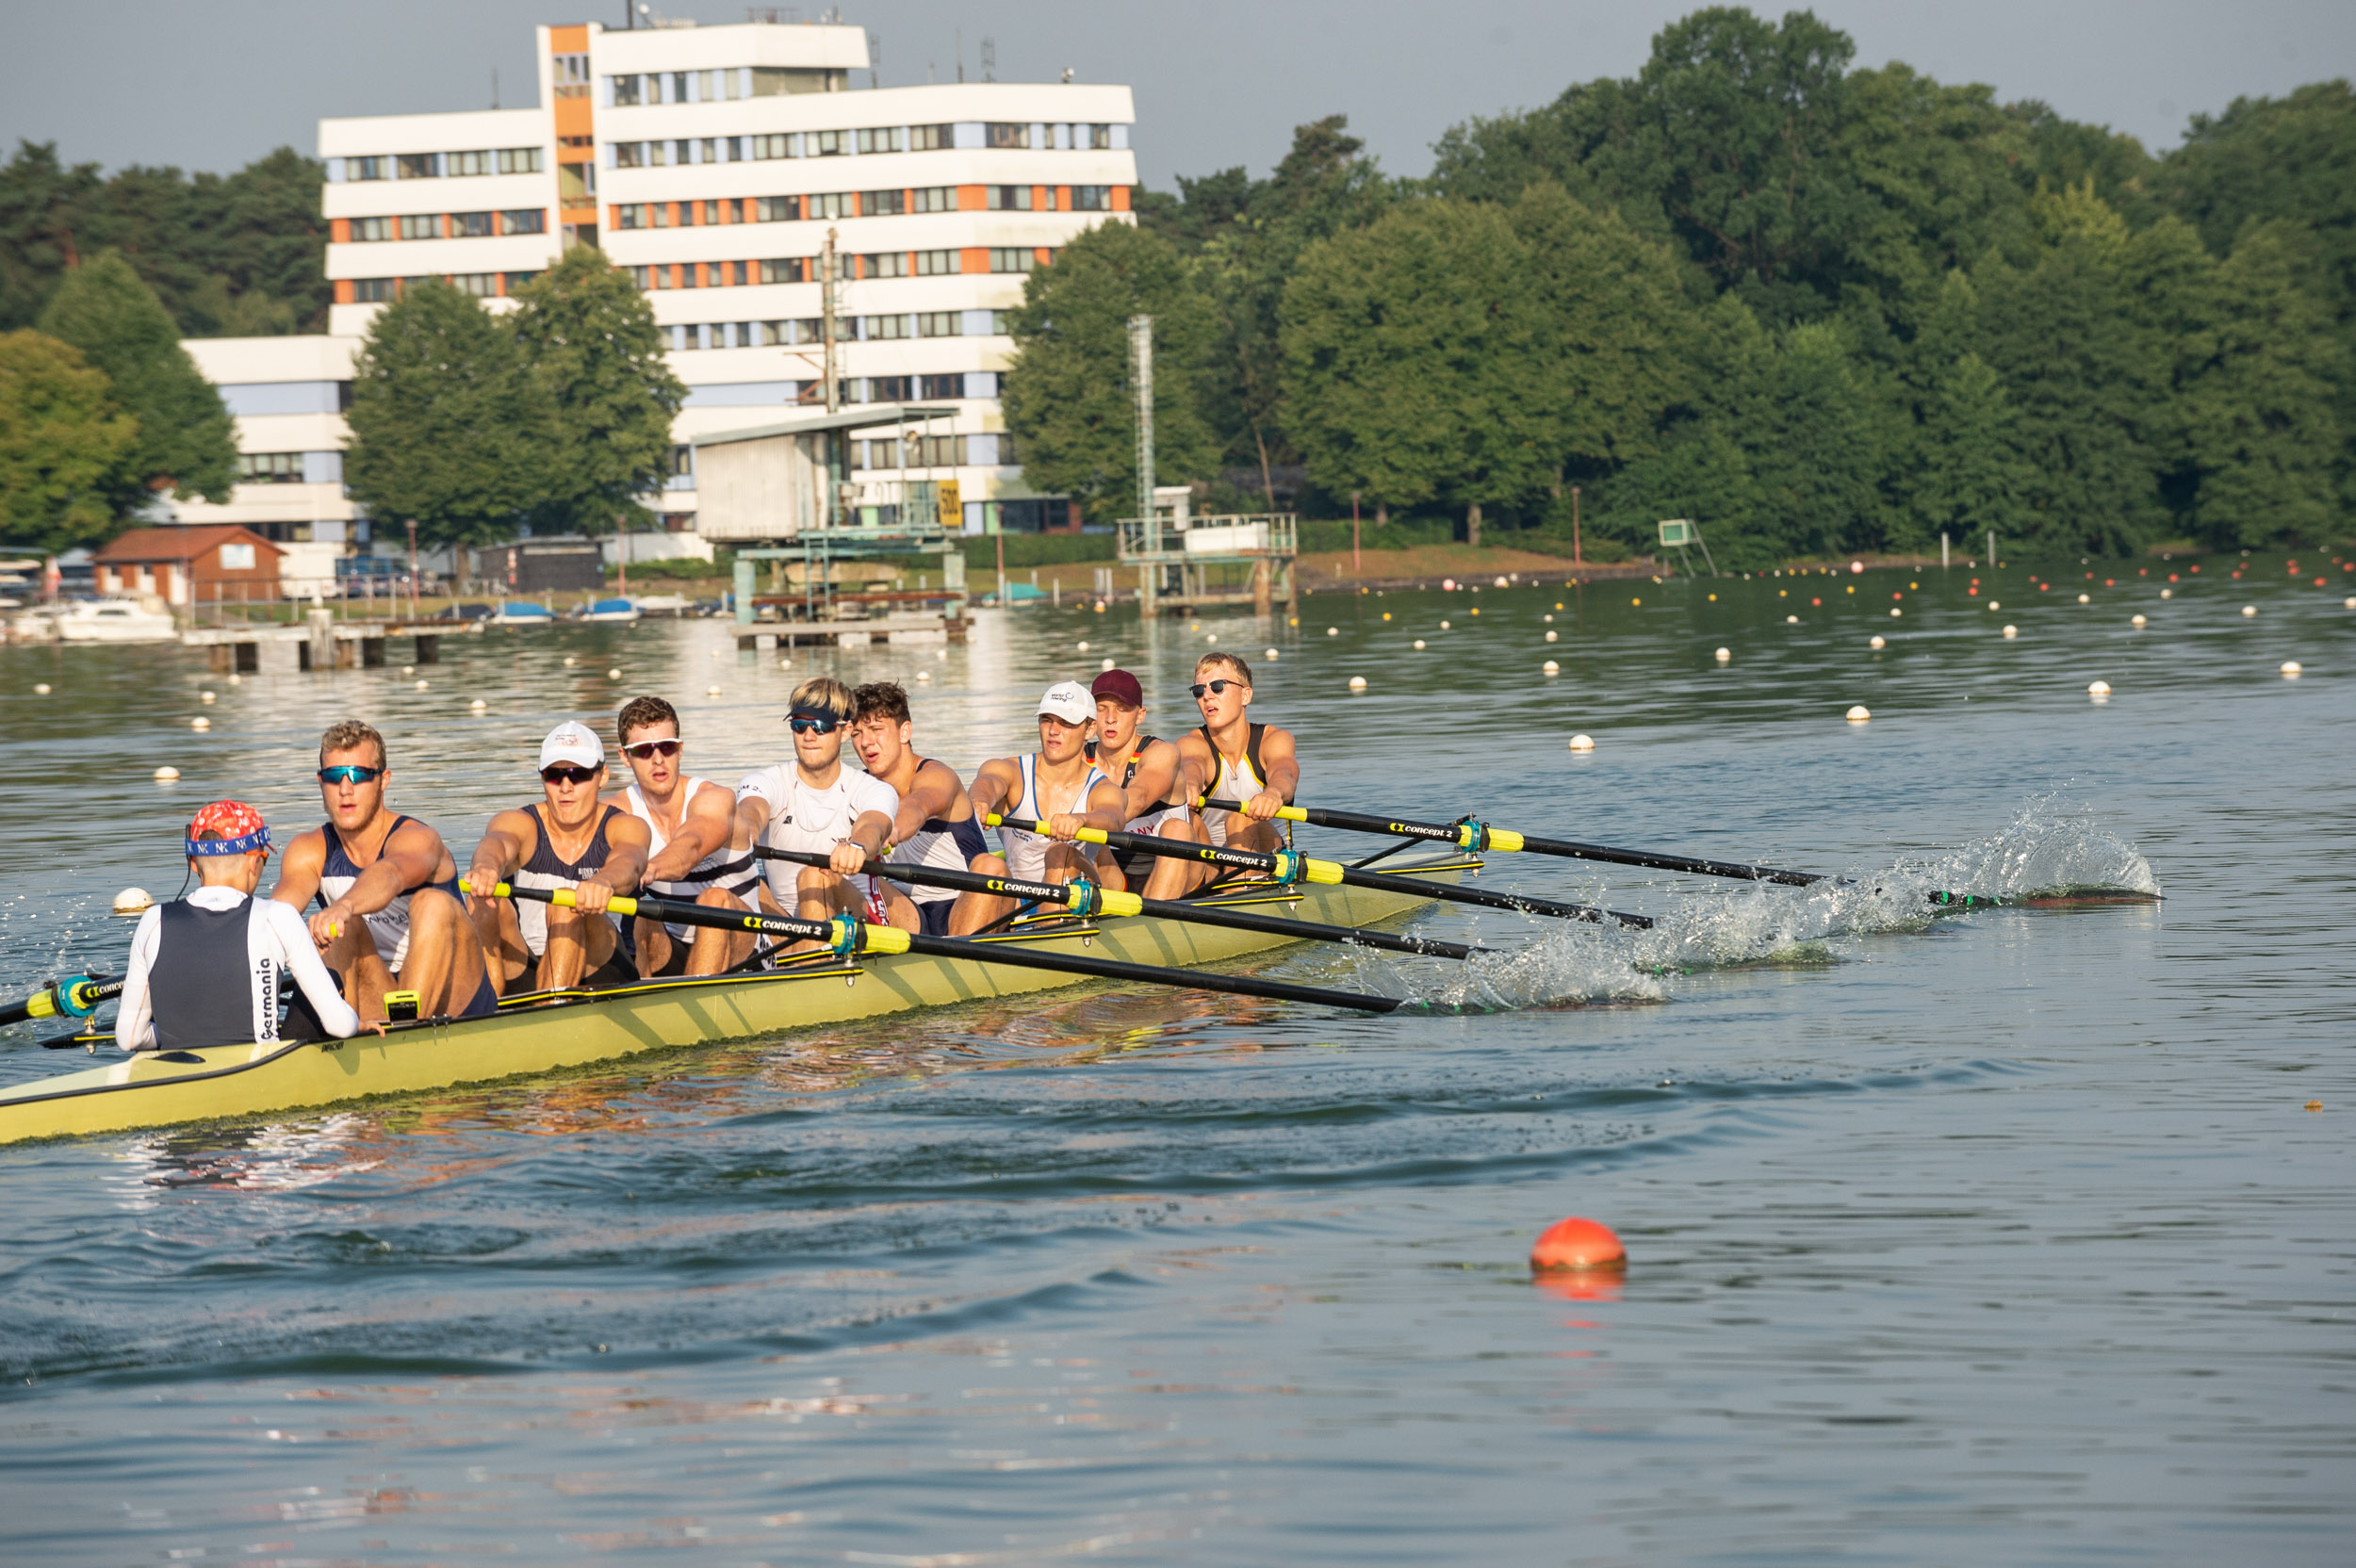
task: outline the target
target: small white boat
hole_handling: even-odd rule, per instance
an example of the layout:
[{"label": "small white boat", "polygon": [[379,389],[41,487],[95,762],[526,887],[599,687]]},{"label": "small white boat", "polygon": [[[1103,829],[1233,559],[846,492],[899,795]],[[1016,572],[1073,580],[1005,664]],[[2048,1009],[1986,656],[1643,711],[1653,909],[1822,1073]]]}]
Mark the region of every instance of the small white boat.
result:
[{"label": "small white boat", "polygon": [[578,617],[584,622],[634,623],[641,619],[640,607],[628,597],[613,597],[594,601]]},{"label": "small white boat", "polygon": [[641,616],[658,616],[681,617],[691,613],[692,603],[685,596],[678,594],[638,596],[634,603]]},{"label": "small white boat", "polygon": [[109,599],[77,603],[53,618],[53,635],[59,641],[73,643],[136,643],[174,641],[180,632],[171,613],[147,611],[130,600]]},{"label": "small white boat", "polygon": [[550,610],[540,604],[519,601],[512,601],[501,605],[498,612],[489,618],[489,624],[511,626],[548,626],[554,624],[556,618]]}]

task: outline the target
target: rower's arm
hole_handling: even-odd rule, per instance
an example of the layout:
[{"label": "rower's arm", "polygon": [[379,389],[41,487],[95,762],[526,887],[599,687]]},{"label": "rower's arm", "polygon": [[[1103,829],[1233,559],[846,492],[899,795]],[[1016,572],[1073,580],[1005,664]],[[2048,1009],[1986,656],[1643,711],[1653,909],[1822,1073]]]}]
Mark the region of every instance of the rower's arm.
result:
[{"label": "rower's arm", "polygon": [[881,858],[885,844],[891,841],[893,826],[893,819],[885,813],[872,810],[860,815],[854,824],[849,841],[862,849],[869,858]]},{"label": "rower's arm", "polygon": [[[1280,797],[1278,805],[1292,803],[1297,792],[1301,776],[1296,755],[1294,736],[1288,731],[1271,727],[1263,734],[1261,760],[1264,765],[1267,788],[1262,794],[1272,793]],[[1272,817],[1276,807],[1271,806],[1266,813],[1253,812],[1254,816]]]},{"label": "rower's arm", "polygon": [[1088,796],[1085,820],[1088,825],[1107,832],[1116,832],[1123,829],[1128,820],[1128,796],[1121,787],[1106,778],[1094,786]]},{"label": "rower's arm", "polygon": [[923,830],[925,822],[945,815],[955,798],[957,777],[946,766],[928,761],[920,768],[908,793],[901,798],[888,842],[892,845],[904,844]]},{"label": "rower's arm", "polygon": [[734,828],[732,802],[725,792],[714,787],[699,790],[690,801],[678,831],[660,853],[651,858],[643,874],[643,880],[679,881],[684,878],[706,856],[731,842]]},{"label": "rower's arm", "polygon": [[466,880],[466,889],[480,898],[490,898],[498,884],[508,879],[520,864],[526,843],[534,836],[532,821],[523,811],[508,810],[495,814],[474,851]]},{"label": "rower's arm", "polygon": [[976,816],[1005,813],[1020,786],[1020,776],[1012,760],[999,759],[986,763],[977,773],[969,790]]},{"label": "rower's arm", "polygon": [[607,858],[605,863],[583,878],[583,882],[596,881],[616,893],[628,894],[639,887],[648,866],[652,840],[646,823],[633,816],[624,816],[612,819],[606,826]]},{"label": "rower's arm", "polygon": [[126,1052],[152,1048],[154,1041],[153,1019],[149,987],[150,970],[159,948],[161,906],[152,906],[142,916],[131,944],[123,986],[120,995],[115,1032],[118,1048]]},{"label": "rower's arm", "polygon": [[1199,810],[1198,803],[1206,797],[1219,776],[1217,761],[1209,747],[1197,733],[1189,732],[1177,743],[1176,782],[1180,791],[1180,796],[1191,809]]},{"label": "rower's arm", "polygon": [[324,860],[324,830],[311,830],[298,836],[288,843],[281,858],[280,878],[270,896],[274,901],[285,904],[299,911],[306,907],[319,891]]},{"label": "rower's arm", "polygon": [[365,914],[384,909],[407,891],[432,884],[447,854],[438,831],[414,819],[404,824],[388,838],[376,862],[365,871],[342,900],[357,912]]},{"label": "rower's arm", "polygon": [[757,793],[741,795],[733,809],[729,841],[732,853],[747,852],[760,841],[774,808],[766,799]]},{"label": "rower's arm", "polygon": [[[342,995],[334,977],[321,961],[299,915],[267,907],[262,913],[286,972],[294,981],[327,1032],[335,1038],[350,1038],[360,1031],[361,1021],[356,1011]],[[263,1005],[275,1009],[277,1000],[273,995]]]},{"label": "rower's arm", "polygon": [[1149,745],[1139,758],[1137,772],[1126,792],[1125,810],[1128,821],[1143,817],[1171,801],[1171,792],[1181,774],[1179,752],[1176,743],[1164,741]]}]

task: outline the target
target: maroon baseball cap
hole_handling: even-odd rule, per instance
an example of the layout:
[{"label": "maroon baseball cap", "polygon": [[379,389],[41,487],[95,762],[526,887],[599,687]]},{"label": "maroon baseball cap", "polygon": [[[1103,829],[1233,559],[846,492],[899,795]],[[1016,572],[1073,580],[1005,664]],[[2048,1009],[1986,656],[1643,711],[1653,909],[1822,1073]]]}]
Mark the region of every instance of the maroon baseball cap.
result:
[{"label": "maroon baseball cap", "polygon": [[1128,708],[1140,709],[1146,705],[1139,682],[1134,675],[1122,669],[1112,669],[1100,674],[1090,685],[1090,694],[1097,698],[1109,698]]}]

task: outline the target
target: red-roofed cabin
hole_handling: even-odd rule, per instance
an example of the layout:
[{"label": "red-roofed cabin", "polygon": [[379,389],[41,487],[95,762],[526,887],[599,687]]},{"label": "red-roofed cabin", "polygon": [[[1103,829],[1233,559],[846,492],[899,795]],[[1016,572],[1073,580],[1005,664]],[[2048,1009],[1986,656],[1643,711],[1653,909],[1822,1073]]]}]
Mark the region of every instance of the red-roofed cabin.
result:
[{"label": "red-roofed cabin", "polygon": [[154,594],[174,606],[269,600],[278,597],[282,548],[247,528],[232,525],[146,528],[130,530],[107,544],[93,556],[96,590],[101,594]]}]

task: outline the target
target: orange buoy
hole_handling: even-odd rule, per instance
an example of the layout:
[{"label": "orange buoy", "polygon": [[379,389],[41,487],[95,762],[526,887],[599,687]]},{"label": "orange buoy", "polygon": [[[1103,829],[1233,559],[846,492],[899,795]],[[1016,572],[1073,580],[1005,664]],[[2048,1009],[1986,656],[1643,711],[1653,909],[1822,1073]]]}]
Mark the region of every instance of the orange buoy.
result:
[{"label": "orange buoy", "polygon": [[1533,1246],[1530,1261],[1533,1271],[1618,1268],[1626,1266],[1626,1251],[1618,1237],[1608,1227],[1589,1219],[1574,1217],[1561,1220],[1544,1232]]}]

